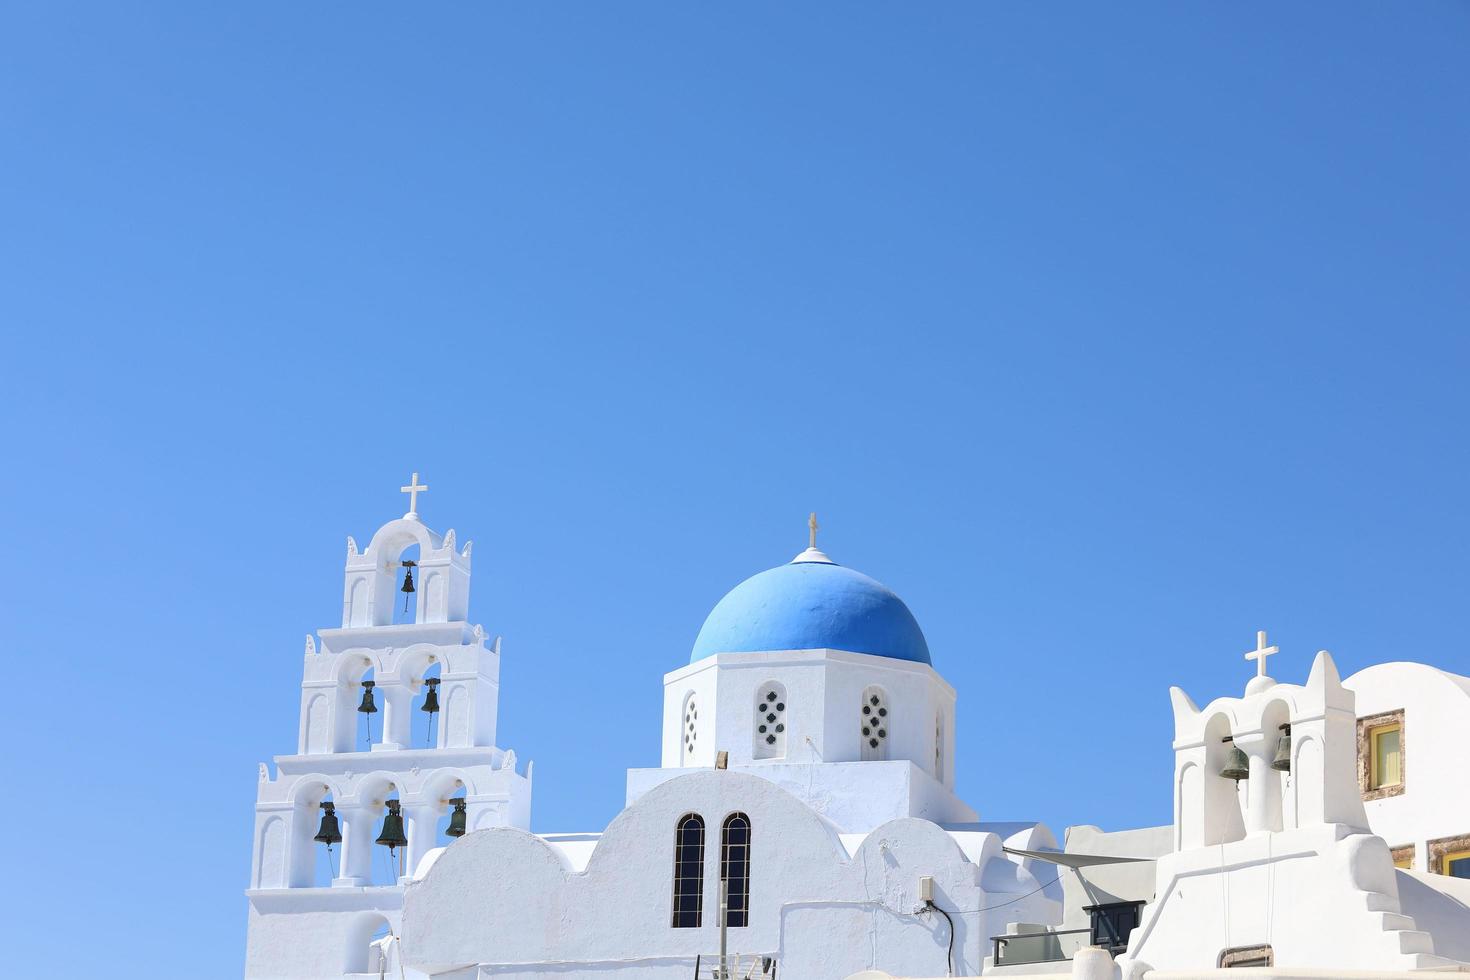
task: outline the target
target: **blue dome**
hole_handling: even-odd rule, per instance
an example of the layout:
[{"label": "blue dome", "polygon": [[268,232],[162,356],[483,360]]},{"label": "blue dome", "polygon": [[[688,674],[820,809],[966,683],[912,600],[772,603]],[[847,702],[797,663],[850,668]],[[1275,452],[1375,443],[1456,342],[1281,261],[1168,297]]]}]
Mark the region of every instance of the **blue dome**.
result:
[{"label": "blue dome", "polygon": [[813,549],[791,563],[759,573],[734,588],[712,610],[701,629],[691,654],[691,662],[719,653],[732,653],[827,648],[929,664],[930,657],[925,637],[912,613],[897,595],[872,578],[834,563]]}]

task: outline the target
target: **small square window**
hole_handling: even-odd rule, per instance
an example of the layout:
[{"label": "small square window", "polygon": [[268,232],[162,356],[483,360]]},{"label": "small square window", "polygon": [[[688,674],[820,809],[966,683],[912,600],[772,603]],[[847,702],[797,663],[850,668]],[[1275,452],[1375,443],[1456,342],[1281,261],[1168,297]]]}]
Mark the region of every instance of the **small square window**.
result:
[{"label": "small square window", "polygon": [[1470,849],[1445,854],[1442,859],[1441,872],[1445,876],[1470,879]]},{"label": "small square window", "polygon": [[1405,870],[1412,870],[1414,854],[1414,845],[1404,845],[1397,847],[1391,848],[1391,857],[1394,867]]},{"label": "small square window", "polygon": [[1406,791],[1406,726],[1403,709],[1359,719],[1357,725],[1359,783],[1363,799],[1370,801],[1401,795]]}]

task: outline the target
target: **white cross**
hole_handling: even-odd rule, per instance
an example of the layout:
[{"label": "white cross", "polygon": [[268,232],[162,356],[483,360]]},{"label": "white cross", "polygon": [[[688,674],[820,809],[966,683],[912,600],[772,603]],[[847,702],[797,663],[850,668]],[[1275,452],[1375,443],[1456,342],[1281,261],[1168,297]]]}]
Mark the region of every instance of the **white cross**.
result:
[{"label": "white cross", "polygon": [[1266,659],[1271,655],[1279,652],[1279,648],[1275,646],[1267,646],[1267,632],[1263,630],[1257,633],[1257,649],[1245,653],[1245,659],[1257,661],[1257,677],[1266,676]]},{"label": "white cross", "polygon": [[399,491],[410,495],[410,511],[404,517],[416,517],[416,497],[419,492],[423,492],[429,489],[426,485],[418,485],[418,472],[413,472],[410,485],[401,487]]},{"label": "white cross", "polygon": [[819,525],[815,514],[813,511],[809,517],[808,525],[809,527],[809,549],[816,549],[816,536]]}]

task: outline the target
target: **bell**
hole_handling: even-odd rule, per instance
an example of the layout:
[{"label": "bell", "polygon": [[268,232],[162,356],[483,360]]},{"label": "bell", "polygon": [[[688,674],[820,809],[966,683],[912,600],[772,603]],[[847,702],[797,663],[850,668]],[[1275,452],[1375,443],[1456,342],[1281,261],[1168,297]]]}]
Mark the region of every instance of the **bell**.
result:
[{"label": "bell", "polygon": [[318,831],[313,840],[330,846],[343,840],[338,819],[335,813],[335,808],[333,802],[322,802],[320,806],[322,813],[321,823]]},{"label": "bell", "polygon": [[384,818],[381,832],[375,843],[394,849],[400,847],[404,847],[408,842],[404,832],[403,819],[400,812],[400,801],[391,799],[386,801],[387,813]]},{"label": "bell", "polygon": [[1232,744],[1225,763],[1220,773],[1222,777],[1238,781],[1249,778],[1249,761],[1244,751],[1238,747]]},{"label": "bell", "polygon": [[361,702],[357,709],[358,712],[369,714],[378,712],[374,700],[372,690],[375,685],[375,681],[363,681],[361,685],[363,689],[363,697]]},{"label": "bell", "polygon": [[1281,726],[1282,733],[1279,738],[1275,755],[1271,764],[1271,768],[1276,771],[1291,772],[1291,734],[1289,725]]},{"label": "bell", "polygon": [[412,577],[412,569],[416,563],[411,560],[406,560],[401,563],[405,569],[405,576],[400,591],[405,594],[404,612],[407,613],[409,608],[409,596],[415,592],[415,588]]},{"label": "bell", "polygon": [[427,688],[427,692],[421,710],[432,715],[440,710],[439,701],[437,695],[437,687],[441,681],[437,678],[427,678],[423,681]]},{"label": "bell", "polygon": [[446,837],[457,838],[464,836],[467,830],[466,823],[467,818],[466,811],[466,799],[458,798],[450,800],[454,807],[448,826],[445,831]]}]

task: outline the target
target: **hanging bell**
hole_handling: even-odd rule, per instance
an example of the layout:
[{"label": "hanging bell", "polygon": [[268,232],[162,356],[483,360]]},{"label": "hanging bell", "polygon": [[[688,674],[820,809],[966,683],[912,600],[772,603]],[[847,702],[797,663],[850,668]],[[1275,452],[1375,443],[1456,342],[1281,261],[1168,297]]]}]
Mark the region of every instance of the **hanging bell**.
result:
[{"label": "hanging bell", "polygon": [[1249,779],[1249,761],[1244,751],[1232,743],[1225,763],[1220,773],[1222,777],[1232,779],[1238,783],[1241,779]]},{"label": "hanging bell", "polygon": [[412,576],[412,570],[416,564],[413,560],[405,560],[401,563],[405,570],[404,579],[400,591],[405,594],[404,612],[407,613],[409,606],[409,596],[416,591]]},{"label": "hanging bell", "polygon": [[375,704],[372,690],[375,685],[375,681],[363,681],[361,685],[363,689],[363,697],[361,702],[357,709],[358,712],[367,714],[376,713],[378,709]]},{"label": "hanging bell", "polygon": [[445,831],[446,837],[457,838],[464,836],[467,830],[466,800],[462,798],[450,800],[454,808],[448,825]]},{"label": "hanging bell", "polygon": [[404,825],[400,810],[400,801],[391,799],[386,801],[387,813],[384,818],[381,833],[374,843],[393,849],[406,846],[408,842],[404,832]]},{"label": "hanging bell", "polygon": [[424,702],[421,707],[421,711],[431,714],[437,713],[440,709],[437,693],[437,687],[441,681],[437,678],[425,678],[424,683],[427,688]]},{"label": "hanging bell", "polygon": [[323,802],[319,805],[323,813],[319,829],[313,840],[330,846],[343,841],[338,818],[335,813],[335,808],[333,802]]},{"label": "hanging bell", "polygon": [[1279,728],[1282,732],[1279,738],[1275,755],[1271,764],[1271,768],[1276,771],[1291,772],[1291,755],[1292,751],[1290,725],[1283,725]]}]

